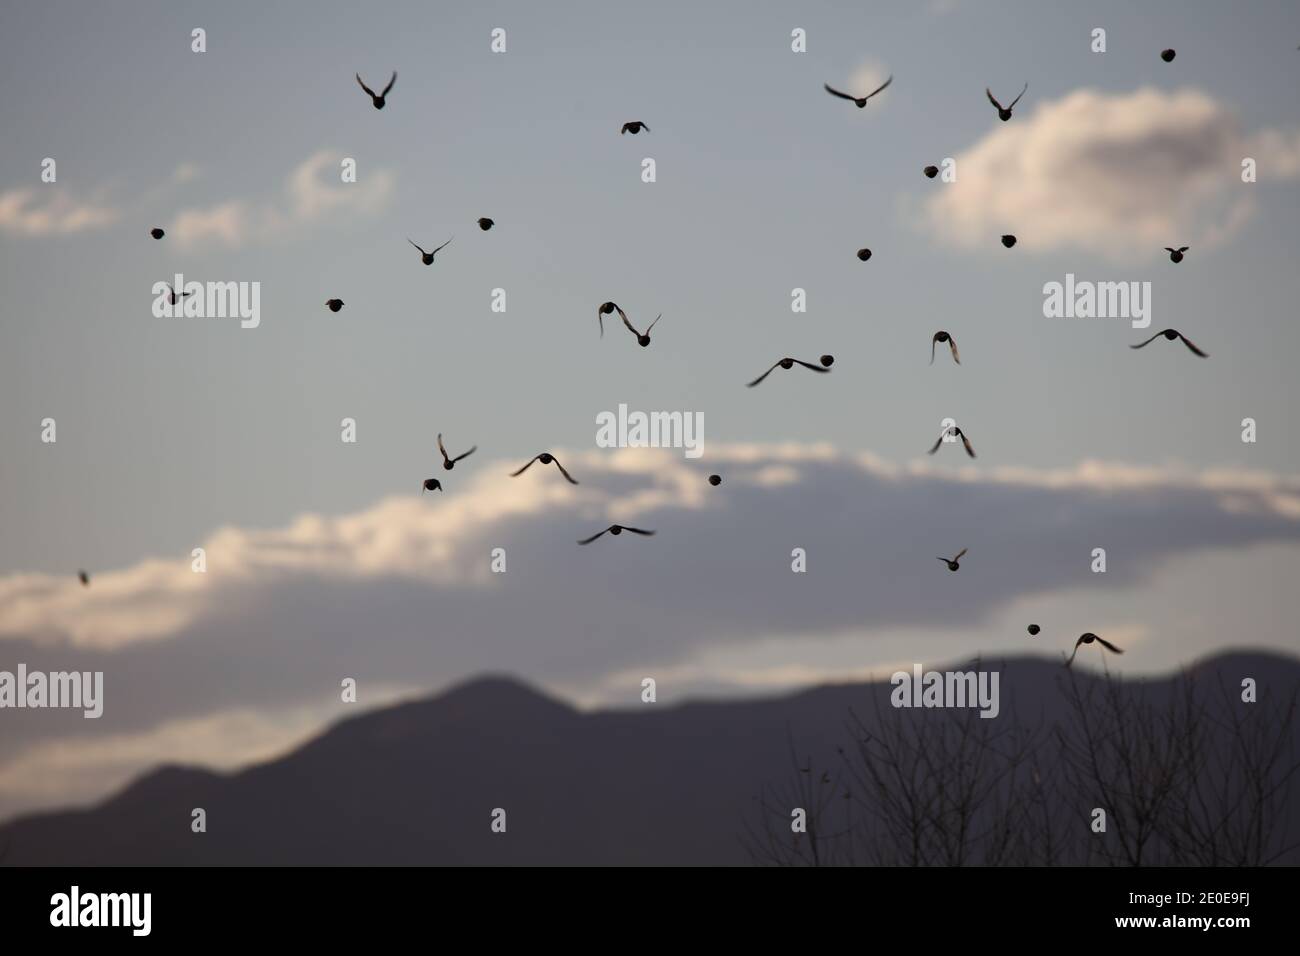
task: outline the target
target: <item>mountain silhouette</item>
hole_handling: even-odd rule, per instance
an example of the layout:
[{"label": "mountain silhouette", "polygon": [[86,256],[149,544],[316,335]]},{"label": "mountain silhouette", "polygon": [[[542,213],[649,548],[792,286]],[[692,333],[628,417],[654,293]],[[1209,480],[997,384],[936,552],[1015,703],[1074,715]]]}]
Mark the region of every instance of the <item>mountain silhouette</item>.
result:
[{"label": "mountain silhouette", "polygon": [[[92,808],[26,815],[0,827],[0,844],[11,847],[3,865],[662,865],[748,865],[744,826],[763,788],[790,778],[792,749],[823,766],[842,743],[850,710],[869,723],[878,702],[890,714],[888,677],[874,683],[829,685],[768,699],[665,704],[637,702],[623,710],[580,711],[508,677],[474,679],[440,694],[347,718],[281,758],[230,773],[163,765]],[[982,661],[981,669],[1001,671],[1001,720],[1045,723],[1066,717],[1058,680],[1065,671],[1058,661],[1023,658]],[[1201,660],[1184,673],[1237,686],[1243,676],[1255,677],[1263,694],[1291,690],[1300,680],[1300,660],[1261,653],[1234,653]],[[1175,688],[1173,676],[1124,683],[1159,697]],[[205,809],[207,832],[191,833],[191,810]],[[493,809],[506,810],[507,832],[491,832]],[[925,666],[927,670],[970,670],[957,664]],[[1084,670],[1075,679],[1098,682],[1100,674]],[[1289,816],[1300,821],[1293,795]]]}]

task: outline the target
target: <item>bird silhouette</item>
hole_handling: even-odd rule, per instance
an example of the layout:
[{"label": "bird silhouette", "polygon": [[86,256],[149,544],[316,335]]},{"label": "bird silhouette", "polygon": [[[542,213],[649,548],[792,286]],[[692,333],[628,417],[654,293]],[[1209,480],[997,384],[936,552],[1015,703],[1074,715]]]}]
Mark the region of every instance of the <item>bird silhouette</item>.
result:
[{"label": "bird silhouette", "polygon": [[873,256],[872,249],[864,247],[858,250],[856,254],[857,258],[862,261],[867,261]]},{"label": "bird silhouette", "polygon": [[1012,118],[1012,111],[1027,90],[1027,81],[1021,92],[1009,105],[1004,107],[993,95],[990,89],[986,87],[986,94],[989,100],[998,111],[999,119],[1005,122]]},{"label": "bird silhouette", "polygon": [[630,133],[636,135],[644,129],[647,133],[650,129],[646,124],[640,121],[632,121],[624,123],[621,129],[621,134],[625,134]]},{"label": "bird silhouette", "polygon": [[964,548],[951,559],[940,557],[936,558],[945,563],[949,571],[954,572],[958,571],[960,566],[960,559],[967,553],[968,549]]},{"label": "bird silhouette", "polygon": [[657,533],[653,530],[645,530],[632,527],[613,524],[594,535],[585,539],[579,540],[577,543],[581,545],[586,545],[591,543],[607,533],[617,536],[624,531],[628,531],[643,536],[651,536]]},{"label": "bird silhouette", "polygon": [[1171,247],[1164,247],[1164,249],[1170,253],[1170,260],[1174,263],[1178,263],[1182,261],[1185,253],[1191,247],[1185,246],[1176,249]]},{"label": "bird silhouette", "polygon": [[1136,345],[1131,345],[1130,348],[1135,349],[1139,349],[1144,347],[1156,339],[1162,336],[1166,339],[1172,341],[1176,339],[1180,340],[1196,355],[1202,357],[1207,357],[1209,355],[1194,345],[1194,344],[1175,329],[1170,328],[1160,331],[1143,342]]},{"label": "bird silhouette", "polygon": [[559,461],[554,456],[549,453],[541,453],[535,457],[515,472],[511,473],[511,477],[518,476],[528,469],[535,462],[540,462],[544,465],[554,463],[559,470],[570,483],[575,485],[580,484],[563,467]]},{"label": "bird silhouette", "polygon": [[482,217],[477,220],[477,223],[482,231],[489,231],[495,224],[492,218]]},{"label": "bird silhouette", "polygon": [[356,75],[356,80],[363,90],[371,97],[374,108],[381,111],[384,107],[386,102],[386,97],[393,87],[398,73],[394,71],[390,80],[381,94],[375,94],[362,80],[358,72]]},{"label": "bird silhouette", "polygon": [[932,353],[930,363],[932,365],[934,361],[936,345],[939,343],[948,343],[953,359],[957,364],[961,364],[958,351],[955,341],[947,331],[943,330],[939,330],[932,336]]},{"label": "bird silhouette", "polygon": [[179,301],[186,297],[195,294],[192,292],[183,292],[178,295],[175,290],[170,284],[166,284],[168,289],[168,300],[170,304],[174,305]]},{"label": "bird silhouette", "polygon": [[83,570],[78,570],[78,578],[83,586],[88,586],[90,582],[90,577],[87,571]]},{"label": "bird silhouette", "polygon": [[649,333],[657,323],[663,314],[658,315],[643,334],[637,331],[633,326],[624,312],[619,310],[623,324],[636,336],[638,343],[641,347],[647,347],[651,341]]},{"label": "bird silhouette", "polygon": [[150,235],[156,240],[160,240],[164,237],[165,233],[162,228],[156,227],[150,230]]},{"label": "bird silhouette", "polygon": [[717,474],[713,474],[709,476],[708,480],[711,485],[716,487],[721,484],[722,480],[721,476]]},{"label": "bird silhouette", "polygon": [[833,356],[825,355],[821,357],[821,366],[788,357],[782,358],[761,375],[746,385],[753,388],[759,384],[778,367],[789,370],[796,364],[818,373],[824,373],[829,371],[829,367],[834,361]]},{"label": "bird silhouette", "polygon": [[333,298],[326,301],[326,304],[330,311],[335,313],[339,312],[345,303],[341,299]]},{"label": "bird silhouette", "polygon": [[425,250],[408,238],[408,242],[420,252],[422,261],[426,266],[433,264],[436,254],[448,245],[455,238],[453,237],[430,252],[426,252]]},{"label": "bird silhouette", "polygon": [[950,433],[960,437],[967,453],[971,458],[975,458],[976,455],[971,444],[960,427],[955,426],[951,426],[942,431],[935,443],[929,450],[928,454],[934,455],[944,441],[944,437]]},{"label": "bird silhouette", "polygon": [[440,481],[435,478],[427,478],[422,484],[422,494],[427,491],[442,491],[443,489]]},{"label": "bird silhouette", "polygon": [[453,458],[448,456],[442,441],[442,433],[437,434],[437,443],[438,449],[444,459],[443,468],[449,471],[453,469],[456,462],[461,460],[467,457],[476,451],[477,446],[472,446],[470,450]]},{"label": "bird silhouette", "polygon": [[603,317],[617,311],[626,323],[627,320],[624,311],[612,301],[607,301],[598,306],[598,322],[600,329],[600,334],[603,339]]},{"label": "bird silhouette", "polygon": [[893,78],[891,74],[888,79],[880,86],[867,95],[861,97],[857,97],[837,90],[829,86],[829,84],[824,84],[824,87],[827,92],[836,97],[854,102],[859,109],[864,108],[867,104],[868,100],[881,92],[889,86],[892,82]]},{"label": "bird silhouette", "polygon": [[927,165],[923,170],[924,175],[928,178],[933,179],[938,175],[939,170],[937,166],[931,165]]},{"label": "bird silhouette", "polygon": [[1170,48],[1162,51],[1160,55],[1162,60],[1167,63],[1172,62],[1176,56],[1176,52],[1174,49]]},{"label": "bird silhouette", "polygon": [[1118,647],[1090,632],[1081,635],[1077,641],[1070,657],[1066,663],[1067,668],[1071,665],[1080,646],[1096,642],[1106,649],[1116,654],[1121,654],[1125,652]]},{"label": "bird silhouette", "polygon": [[1015,246],[1017,242],[1017,237],[1013,234],[1005,234],[1001,236],[1001,241],[1004,246],[1009,249]]},{"label": "bird silhouette", "polygon": [[1030,624],[1027,628],[1028,633],[1032,636],[1037,636],[1040,632],[1041,629],[1039,625],[1035,624]]}]

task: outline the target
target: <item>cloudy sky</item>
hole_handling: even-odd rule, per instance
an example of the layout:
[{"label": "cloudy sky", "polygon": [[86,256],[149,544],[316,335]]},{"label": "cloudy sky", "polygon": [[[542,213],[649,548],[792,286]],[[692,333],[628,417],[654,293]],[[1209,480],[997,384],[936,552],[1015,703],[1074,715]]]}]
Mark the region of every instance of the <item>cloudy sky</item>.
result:
[{"label": "cloudy sky", "polygon": [[[1092,5],[615,3],[429,5],[135,3],[102,8],[55,1],[0,11],[0,530],[0,666],[105,671],[106,716],[0,711],[0,813],[92,798],[162,759],[228,766],[273,754],[345,714],[338,681],[355,676],[365,707],[488,671],[515,673],[583,704],[633,704],[644,676],[658,678],[661,698],[762,692],[984,654],[1059,653],[1087,629],[1127,648],[1110,666],[1150,674],[1231,647],[1297,649],[1300,465],[1293,356],[1297,353],[1300,11],[1293,3]],[[1152,329],[1142,334],[1123,319],[1045,319],[1042,286],[1070,274],[1087,280],[1151,282]],[[705,455],[596,448],[596,416],[619,407],[702,413]],[[188,280],[261,282],[261,320],[154,318],[152,285],[179,272]],[[647,350],[614,324],[599,338],[593,311],[612,298],[640,325],[664,313]],[[810,359],[834,353],[834,373],[779,372],[754,391],[742,385],[784,354]],[[962,423],[980,455],[924,455],[946,416]],[[863,110],[825,95],[821,83],[854,89],[893,73],[895,83]],[[658,537],[573,544],[613,520],[659,529]],[[540,450],[555,450],[583,484],[569,487],[552,468],[506,475]],[[1138,353],[1126,346],[1173,325],[1211,354],[1206,361],[1163,339]],[[929,360],[930,334],[944,328],[961,344],[962,365]],[[451,449],[480,448],[450,475],[439,468],[433,436],[442,431]],[[374,111],[351,74],[379,85],[401,73],[384,111]],[[1030,82],[1011,123],[999,123],[983,88],[1007,100]],[[958,181],[925,180],[920,167],[952,157]],[[456,237],[429,268],[406,240],[428,248]],[[972,549],[955,576],[933,557]],[[341,158],[357,160],[358,183],[339,183]],[[444,496],[417,495],[429,475],[444,478]],[[808,550],[808,573],[790,573],[794,547]],[[1107,29],[1107,53],[1090,52],[1092,28]],[[507,53],[489,51],[492,28],[506,29]],[[357,443],[340,441],[342,418],[357,419]],[[189,570],[194,547],[207,550],[207,574]],[[1240,181],[1243,158],[1257,160],[1258,183]],[[495,547],[507,550],[507,573],[488,570]],[[1089,571],[1095,547],[1107,549],[1107,573]],[[191,52],[192,28],[207,30],[207,53]],[[1240,441],[1244,417],[1258,421],[1258,442]],[[42,419],[57,420],[57,443],[41,443]],[[626,120],[648,122],[649,134],[619,136]],[[1189,257],[1175,267],[1161,247],[1185,245]],[[791,312],[792,289],[806,289],[808,312]],[[794,28],[807,30],[807,53],[790,52]],[[57,160],[57,183],[40,181],[44,158]],[[641,182],[643,158],[656,160],[657,182]]]}]

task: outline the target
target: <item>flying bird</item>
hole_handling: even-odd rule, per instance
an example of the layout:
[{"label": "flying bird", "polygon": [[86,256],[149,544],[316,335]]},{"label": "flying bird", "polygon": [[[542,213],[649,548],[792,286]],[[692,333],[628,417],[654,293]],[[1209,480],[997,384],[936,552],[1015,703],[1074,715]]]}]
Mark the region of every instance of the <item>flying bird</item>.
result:
[{"label": "flying bird", "polygon": [[192,292],[183,292],[178,295],[174,288],[170,284],[166,284],[169,291],[168,294],[168,298],[169,304],[175,305],[179,301],[186,297],[195,294]]},{"label": "flying bird", "polygon": [[1160,55],[1162,60],[1167,63],[1172,62],[1176,56],[1176,51],[1171,48],[1162,51]]},{"label": "flying bird", "polygon": [[424,480],[422,487],[422,494],[427,491],[442,491],[443,489],[439,480],[435,478],[429,478]]},{"label": "flying bird", "polygon": [[1133,349],[1140,349],[1161,336],[1170,341],[1177,339],[1181,340],[1195,355],[1202,357],[1208,357],[1208,354],[1198,348],[1194,344],[1175,329],[1170,328],[1157,333],[1140,344],[1129,346]]},{"label": "flying bird", "polygon": [[948,343],[953,359],[957,364],[961,364],[958,351],[955,341],[947,331],[939,330],[932,336],[932,352],[930,364],[932,365],[934,361],[936,345],[939,343]]},{"label": "flying bird", "polygon": [[662,313],[651,323],[644,333],[640,333],[633,327],[625,313],[620,308],[619,312],[624,325],[635,335],[640,346],[647,347],[651,341],[649,333],[661,317]]},{"label": "flying bird", "polygon": [[160,240],[164,237],[165,233],[162,228],[156,227],[150,230],[150,235],[156,240]]},{"label": "flying bird", "polygon": [[858,259],[865,262],[869,260],[872,256],[872,250],[869,248],[862,248],[857,251],[856,255]]},{"label": "flying bird", "polygon": [[361,88],[371,97],[374,108],[381,111],[384,107],[386,102],[386,97],[393,87],[398,73],[394,71],[390,80],[382,93],[376,95],[362,80],[358,73],[356,79]]},{"label": "flying bird", "polygon": [[856,97],[837,90],[829,86],[829,84],[824,84],[824,87],[827,92],[836,97],[854,102],[859,109],[864,108],[867,104],[868,100],[881,92],[891,84],[893,78],[891,74],[887,80],[880,86],[870,93],[862,97]]},{"label": "flying bird", "polygon": [[971,458],[975,458],[976,455],[971,444],[960,427],[956,426],[950,426],[949,428],[945,428],[928,453],[932,455],[936,453],[943,442],[946,435],[953,434],[960,437],[967,453]]},{"label": "flying bird", "polygon": [[721,484],[722,480],[721,476],[717,474],[713,474],[709,476],[708,480],[711,485],[715,487]]},{"label": "flying bird", "polygon": [[1004,107],[993,95],[990,89],[986,87],[986,94],[989,100],[998,111],[999,119],[1005,122],[1012,118],[1012,111],[1027,90],[1027,81],[1021,92],[1009,105]]},{"label": "flying bird", "polygon": [[335,313],[339,312],[344,305],[343,300],[335,298],[333,298],[326,301],[326,304],[330,311]]},{"label": "flying bird", "polygon": [[544,465],[554,463],[559,470],[570,483],[575,485],[579,484],[563,467],[555,457],[549,453],[541,453],[515,472],[511,474],[511,477],[515,477],[521,474],[525,471],[535,462],[539,461]]},{"label": "flying bird", "polygon": [[1072,653],[1066,664],[1067,668],[1071,665],[1080,646],[1096,642],[1106,649],[1116,654],[1121,654],[1125,652],[1118,647],[1090,632],[1081,635],[1075,645]]},{"label": "flying bird", "polygon": [[657,533],[653,530],[647,530],[614,524],[590,537],[578,541],[578,544],[583,545],[589,544],[605,534],[609,533],[615,536],[620,535],[623,531],[627,531],[644,536],[651,536]]},{"label": "flying bird", "polygon": [[1039,625],[1035,624],[1030,624],[1027,628],[1028,633],[1032,636],[1036,636],[1040,633],[1041,629]]},{"label": "flying bird", "polygon": [[937,166],[931,165],[927,165],[923,170],[924,175],[928,178],[933,179],[938,175],[939,170]]},{"label": "flying bird", "polygon": [[1170,253],[1170,260],[1174,263],[1178,263],[1182,261],[1185,253],[1191,247],[1185,246],[1176,249],[1169,247],[1164,247],[1164,249]]},{"label": "flying bird", "polygon": [[647,133],[651,129],[646,124],[640,121],[633,121],[624,123],[621,129],[621,135],[629,133],[636,135],[644,129]]},{"label": "flying bird", "polygon": [[598,322],[602,339],[603,337],[603,317],[617,311],[626,323],[627,320],[624,311],[612,301],[607,301],[598,306]]},{"label": "flying bird", "polygon": [[453,469],[455,463],[467,457],[476,451],[477,446],[472,446],[470,450],[453,458],[448,456],[443,444],[441,432],[437,437],[437,441],[438,449],[444,459],[443,468],[449,471]]},{"label": "flying bird", "polygon": [[960,566],[960,559],[967,553],[968,549],[964,548],[951,559],[940,557],[936,558],[945,563],[949,571],[954,572],[958,571]]},{"label": "flying bird", "polygon": [[825,355],[820,358],[821,366],[788,357],[783,358],[757,378],[746,384],[751,388],[759,384],[778,367],[788,370],[796,364],[818,373],[824,373],[829,371],[829,367],[835,359],[830,355]]},{"label": "flying bird", "polygon": [[489,231],[495,224],[492,218],[482,217],[477,220],[477,223],[482,231]]},{"label": "flying bird", "polygon": [[426,266],[434,263],[434,259],[437,253],[450,244],[454,236],[453,237],[430,252],[427,252],[408,238],[408,242],[420,252],[422,261]]},{"label": "flying bird", "polygon": [[1005,234],[1001,236],[1001,241],[1004,246],[1009,249],[1015,246],[1017,242],[1017,237],[1013,234]]},{"label": "flying bird", "polygon": [[90,577],[87,571],[83,570],[78,570],[78,578],[83,586],[88,586],[90,582]]}]

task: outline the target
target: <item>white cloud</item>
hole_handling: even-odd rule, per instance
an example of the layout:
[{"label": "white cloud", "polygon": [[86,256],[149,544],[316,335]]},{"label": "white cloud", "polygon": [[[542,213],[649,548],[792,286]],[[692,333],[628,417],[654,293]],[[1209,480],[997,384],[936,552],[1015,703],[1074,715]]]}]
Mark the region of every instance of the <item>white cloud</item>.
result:
[{"label": "white cloud", "polygon": [[40,188],[32,187],[10,190],[0,194],[0,231],[16,236],[39,237],[75,234],[105,227],[116,221],[120,214],[116,208],[99,199],[80,200],[75,198],[56,184],[51,184]]},{"label": "white cloud", "polygon": [[264,241],[291,235],[332,215],[340,213],[371,215],[383,209],[391,199],[395,178],[389,170],[375,170],[356,183],[342,183],[340,177],[341,154],[328,150],[320,150],[291,171],[278,205],[243,199],[230,200],[206,207],[183,209],[176,217],[172,231],[178,241],[187,246],[215,240],[232,246],[249,241]]},{"label": "white cloud", "polygon": [[1229,240],[1253,214],[1255,188],[1241,183],[1241,159],[1251,155],[1259,161],[1261,183],[1300,175],[1300,131],[1267,129],[1245,136],[1230,109],[1203,92],[1187,89],[1171,92],[1145,88],[1122,95],[1083,89],[1017,114],[1009,123],[995,122],[988,135],[957,156],[958,181],[935,191],[926,205],[926,225],[939,238],[963,246],[988,248],[999,233],[1014,232],[1027,249],[1079,248],[1118,260],[1161,254],[1162,246],[1184,244],[1205,247]]}]

